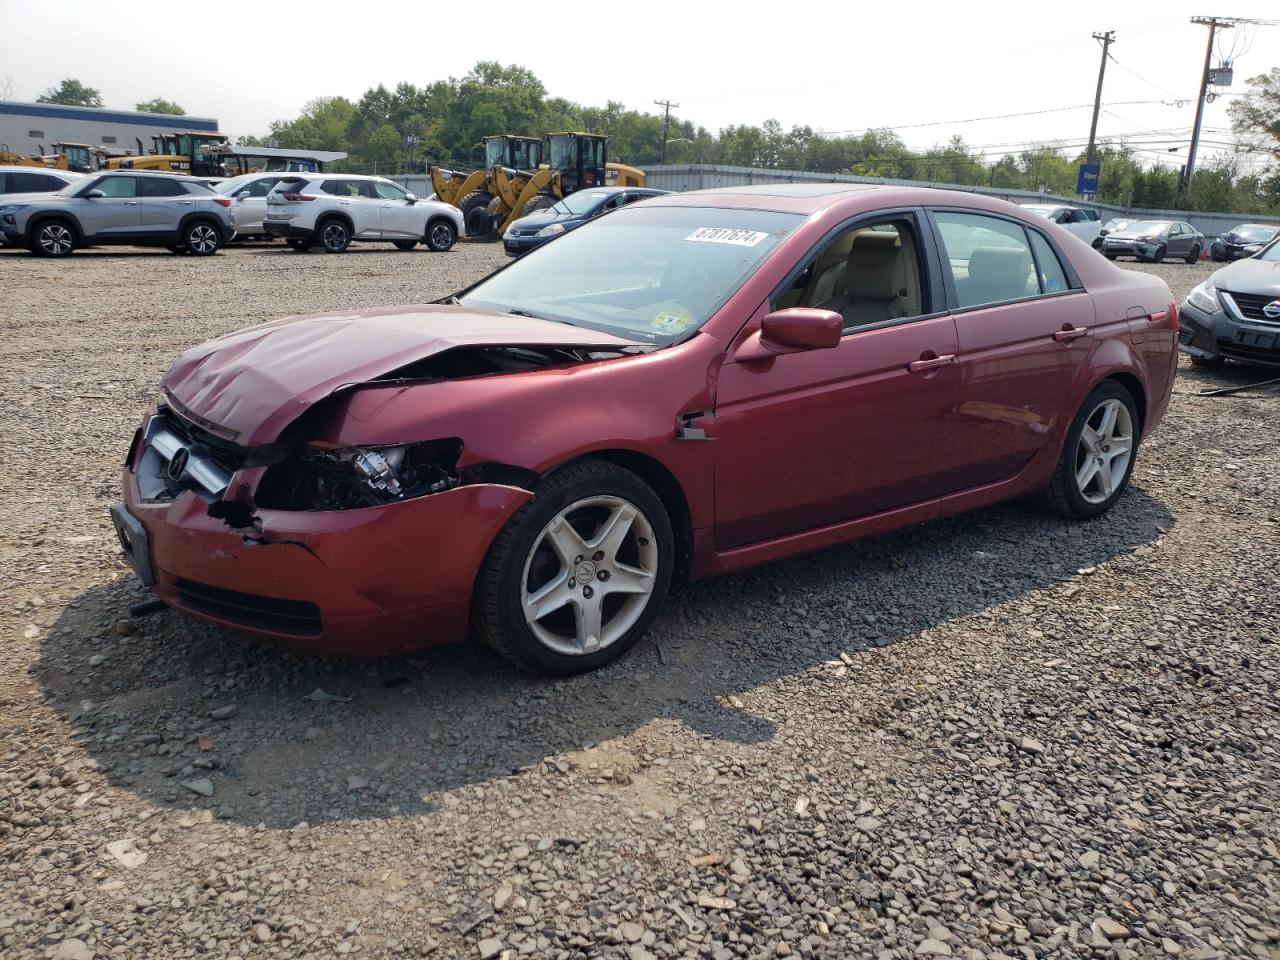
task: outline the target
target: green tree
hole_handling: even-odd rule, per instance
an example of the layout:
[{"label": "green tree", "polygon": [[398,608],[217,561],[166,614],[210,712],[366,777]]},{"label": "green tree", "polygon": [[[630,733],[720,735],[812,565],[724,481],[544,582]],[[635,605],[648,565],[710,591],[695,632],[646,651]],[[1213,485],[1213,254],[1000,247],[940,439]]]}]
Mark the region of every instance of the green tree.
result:
[{"label": "green tree", "polygon": [[387,173],[399,166],[404,148],[401,136],[391,124],[385,124],[376,130],[370,139],[367,158]]},{"label": "green tree", "polygon": [[53,87],[37,98],[37,102],[62,105],[91,107],[100,108],[103,104],[100,93],[97,89],[86,86],[76,79],[72,78],[67,78],[62,80],[57,87]]},{"label": "green tree", "polygon": [[1254,143],[1280,159],[1280,67],[1275,67],[1268,73],[1251,78],[1248,82],[1249,89],[1244,96],[1231,104],[1228,109],[1234,132]]},{"label": "green tree", "polygon": [[135,109],[139,112],[175,115],[181,116],[186,115],[185,109],[175,102],[158,97],[147,101],[137,103]]},{"label": "green tree", "polygon": [[303,149],[344,151],[352,152],[348,132],[356,107],[343,97],[320,97],[308,102],[299,116],[291,121],[274,121],[270,126],[271,132],[270,139],[276,140],[281,147]]}]

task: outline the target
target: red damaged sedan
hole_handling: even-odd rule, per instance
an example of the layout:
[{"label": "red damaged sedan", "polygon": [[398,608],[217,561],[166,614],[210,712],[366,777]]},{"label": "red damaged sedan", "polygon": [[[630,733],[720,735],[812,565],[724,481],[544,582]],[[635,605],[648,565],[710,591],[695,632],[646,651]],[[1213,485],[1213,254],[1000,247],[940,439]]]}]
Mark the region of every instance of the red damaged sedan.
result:
[{"label": "red damaged sedan", "polygon": [[777,559],[1030,493],[1061,514],[1085,520],[1111,508],[1125,491],[1139,446],[1168,405],[1176,361],[1176,308],[1164,281],[1115,267],[1074,236],[1009,203],[962,193],[891,187],[795,184],[664,196],[618,211],[550,243],[441,303],[286,319],[226,336],[186,352],[162,380],[163,396],[133,440],[114,520],[134,569],[168,604],[190,616],[309,652],[375,655],[477,635],[517,663],[544,672],[596,668],[626,652],[652,623],[673,583]]}]

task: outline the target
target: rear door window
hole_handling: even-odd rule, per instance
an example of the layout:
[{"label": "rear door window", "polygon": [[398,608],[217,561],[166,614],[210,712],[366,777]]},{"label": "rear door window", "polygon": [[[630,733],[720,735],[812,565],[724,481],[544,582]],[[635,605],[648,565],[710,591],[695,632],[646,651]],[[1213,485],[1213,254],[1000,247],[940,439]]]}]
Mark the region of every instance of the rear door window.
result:
[{"label": "rear door window", "polygon": [[187,192],[180,181],[156,178],[145,178],[138,181],[138,196],[143,197],[154,198],[165,197],[184,196]]},{"label": "rear door window", "polygon": [[1069,283],[1061,263],[1055,251],[1046,239],[1036,231],[1030,230],[1031,245],[1034,251],[1040,288],[1045,293],[1059,292],[1069,288]]},{"label": "rear door window", "polygon": [[0,175],[6,177],[7,185],[0,187],[0,192],[19,193],[32,193],[57,191],[66,184],[56,178],[45,174],[21,172],[12,172],[5,175]]},{"label": "rear door window", "polygon": [[1011,301],[1039,295],[1041,288],[1027,232],[1020,224],[996,217],[948,211],[935,211],[934,216],[942,244],[944,260],[951,273],[959,307],[964,308]]}]

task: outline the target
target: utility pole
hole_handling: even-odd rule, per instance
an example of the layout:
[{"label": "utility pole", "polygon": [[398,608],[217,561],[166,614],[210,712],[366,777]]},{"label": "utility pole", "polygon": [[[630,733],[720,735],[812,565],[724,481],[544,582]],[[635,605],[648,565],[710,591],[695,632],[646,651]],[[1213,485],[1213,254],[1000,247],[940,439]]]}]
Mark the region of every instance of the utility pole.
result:
[{"label": "utility pole", "polygon": [[1193,17],[1190,22],[1195,25],[1208,26],[1209,32],[1191,141],[1188,152],[1182,188],[1184,194],[1189,193],[1193,177],[1207,91],[1209,82],[1214,39],[1217,29],[1229,29],[1235,26],[1235,20],[1216,17]]},{"label": "utility pole", "polygon": [[667,100],[655,100],[654,104],[664,108],[663,137],[662,143],[661,162],[665,164],[666,158],[666,152],[670,120],[670,111],[673,107],[678,108],[680,104],[671,102]]},{"label": "utility pole", "polygon": [[1091,125],[1085,162],[1090,165],[1094,162],[1096,133],[1100,111],[1104,77],[1109,51],[1109,46],[1115,41],[1115,31],[1108,31],[1102,34],[1096,33],[1092,34],[1093,38],[1102,43],[1102,50]]}]

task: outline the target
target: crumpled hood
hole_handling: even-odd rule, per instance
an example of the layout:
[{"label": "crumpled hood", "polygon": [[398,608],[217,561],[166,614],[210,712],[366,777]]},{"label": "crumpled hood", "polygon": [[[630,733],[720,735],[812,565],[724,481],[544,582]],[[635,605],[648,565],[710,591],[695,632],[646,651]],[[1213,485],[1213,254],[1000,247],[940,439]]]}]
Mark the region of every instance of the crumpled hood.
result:
[{"label": "crumpled hood", "polygon": [[1220,289],[1235,292],[1280,298],[1280,261],[1269,261],[1249,258],[1239,260],[1223,268],[1213,275],[1214,284]]},{"label": "crumpled hood", "polygon": [[457,347],[546,346],[607,349],[636,344],[631,340],[556,322],[456,306],[424,304],[353,312],[337,312],[286,319],[253,327],[207,342],[184,353],[163,378],[161,388],[179,410],[224,438],[248,447],[274,442],[286,427],[312,405],[340,389],[386,375],[408,365]]}]

